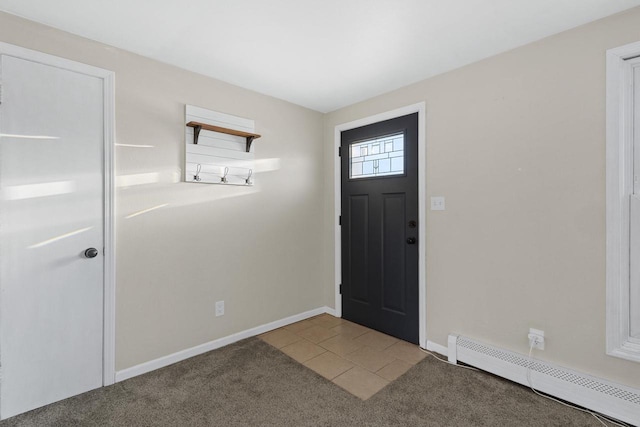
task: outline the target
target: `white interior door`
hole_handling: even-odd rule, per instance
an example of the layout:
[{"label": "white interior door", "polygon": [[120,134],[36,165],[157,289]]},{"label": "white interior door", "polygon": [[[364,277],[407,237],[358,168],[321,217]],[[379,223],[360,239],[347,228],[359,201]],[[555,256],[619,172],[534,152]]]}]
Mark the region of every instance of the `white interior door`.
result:
[{"label": "white interior door", "polygon": [[[103,144],[104,134],[103,79],[6,55],[0,55],[0,74],[3,92],[0,113],[0,415],[3,419],[101,386],[103,367],[103,225]],[[98,256],[87,259],[84,251],[96,247]]]}]

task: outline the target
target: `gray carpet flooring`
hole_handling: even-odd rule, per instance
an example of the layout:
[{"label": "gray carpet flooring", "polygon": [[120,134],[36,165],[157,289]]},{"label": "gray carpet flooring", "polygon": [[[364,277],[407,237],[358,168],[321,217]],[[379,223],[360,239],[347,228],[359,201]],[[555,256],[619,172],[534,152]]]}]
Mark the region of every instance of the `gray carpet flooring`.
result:
[{"label": "gray carpet flooring", "polygon": [[362,401],[257,338],[251,338],[147,374],[53,404],[1,422],[0,427],[21,426],[425,426],[601,426],[593,417],[535,395],[526,388],[481,372],[475,372],[442,363],[428,357],[367,401]]}]

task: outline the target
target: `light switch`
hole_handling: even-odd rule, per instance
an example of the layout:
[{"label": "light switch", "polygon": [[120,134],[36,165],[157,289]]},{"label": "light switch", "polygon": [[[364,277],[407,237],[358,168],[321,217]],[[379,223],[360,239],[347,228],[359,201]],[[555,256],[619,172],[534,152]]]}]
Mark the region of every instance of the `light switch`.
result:
[{"label": "light switch", "polygon": [[437,196],[435,197],[431,197],[431,210],[445,210],[445,198],[441,196]]}]

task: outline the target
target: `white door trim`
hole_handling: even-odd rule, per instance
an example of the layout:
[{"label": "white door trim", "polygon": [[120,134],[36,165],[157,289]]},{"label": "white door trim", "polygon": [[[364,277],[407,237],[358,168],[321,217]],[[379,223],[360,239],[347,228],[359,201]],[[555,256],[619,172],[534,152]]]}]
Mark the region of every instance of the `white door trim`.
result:
[{"label": "white door trim", "polygon": [[630,261],[629,250],[629,196],[633,191],[633,99],[628,84],[632,83],[631,68],[626,60],[640,55],[640,41],[607,51],[606,112],[606,294],[606,328],[607,354],[613,356],[640,362],[640,346],[630,340],[629,279],[629,265]]},{"label": "white door trim", "polygon": [[419,233],[418,237],[419,255],[419,286],[418,290],[419,306],[419,343],[422,348],[426,348],[427,344],[426,329],[426,135],[426,103],[422,102],[335,126],[334,137],[334,227],[335,257],[334,261],[335,269],[335,309],[337,318],[342,316],[342,300],[339,287],[341,283],[341,236],[339,220],[341,213],[341,164],[338,152],[341,142],[341,132],[363,126],[403,116],[414,113],[418,113],[418,213]]},{"label": "white door trim", "polygon": [[115,136],[115,73],[107,70],[6,43],[0,42],[0,54],[10,56],[72,71],[102,79],[104,91],[104,153],[103,157],[104,185],[104,286],[103,341],[103,386],[110,385],[115,382],[115,213],[115,162],[114,158]]}]

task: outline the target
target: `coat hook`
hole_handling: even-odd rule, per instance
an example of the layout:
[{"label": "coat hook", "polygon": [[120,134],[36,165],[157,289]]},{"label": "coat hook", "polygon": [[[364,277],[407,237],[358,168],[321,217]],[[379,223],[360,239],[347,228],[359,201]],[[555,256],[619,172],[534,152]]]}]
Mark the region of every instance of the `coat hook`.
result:
[{"label": "coat hook", "polygon": [[252,185],[252,179],[251,181],[252,173],[252,169],[249,169],[248,175],[245,181],[247,185]]},{"label": "coat hook", "polygon": [[193,180],[198,182],[201,181],[201,177],[199,176],[201,169],[201,164],[197,164],[197,168],[196,173],[193,178]]},{"label": "coat hook", "polygon": [[226,167],[224,169],[224,174],[221,179],[221,182],[226,183],[228,182],[227,177],[226,179],[229,169],[230,168]]}]

